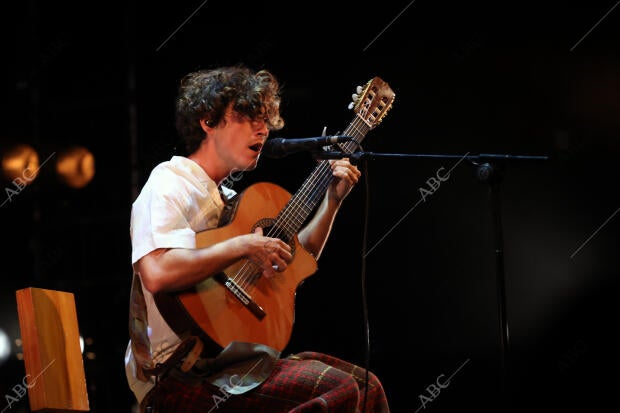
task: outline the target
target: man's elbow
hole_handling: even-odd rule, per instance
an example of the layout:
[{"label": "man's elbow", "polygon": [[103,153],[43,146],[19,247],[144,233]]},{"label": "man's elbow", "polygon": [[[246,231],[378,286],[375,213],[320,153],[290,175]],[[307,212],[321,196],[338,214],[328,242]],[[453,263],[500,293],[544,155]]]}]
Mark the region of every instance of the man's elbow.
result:
[{"label": "man's elbow", "polygon": [[159,277],[152,275],[149,271],[144,273],[140,273],[141,280],[144,288],[153,295],[160,292],[164,290],[164,286]]},{"label": "man's elbow", "polygon": [[146,256],[139,261],[136,269],[140,277],[144,289],[145,289],[152,294],[155,294],[164,290],[165,286],[163,282],[163,272],[160,267],[153,262],[151,257]]}]

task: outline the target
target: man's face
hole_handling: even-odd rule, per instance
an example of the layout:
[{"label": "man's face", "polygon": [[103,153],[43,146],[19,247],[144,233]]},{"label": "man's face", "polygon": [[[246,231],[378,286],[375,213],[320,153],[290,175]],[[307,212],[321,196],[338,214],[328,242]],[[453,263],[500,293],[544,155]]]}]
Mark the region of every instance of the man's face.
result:
[{"label": "man's face", "polygon": [[256,167],[261,150],[269,134],[269,130],[264,120],[251,121],[248,117],[239,114],[228,108],[223,120],[217,125],[213,129],[209,134],[209,139],[213,139],[213,144],[217,155],[220,161],[232,172],[242,170],[250,170]]}]

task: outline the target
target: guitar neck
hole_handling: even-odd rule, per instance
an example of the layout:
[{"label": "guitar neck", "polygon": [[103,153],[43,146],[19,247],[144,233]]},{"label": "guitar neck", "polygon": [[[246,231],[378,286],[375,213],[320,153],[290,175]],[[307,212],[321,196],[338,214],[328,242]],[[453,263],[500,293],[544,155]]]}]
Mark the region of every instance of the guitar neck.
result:
[{"label": "guitar neck", "polygon": [[[310,214],[321,201],[325,194],[329,185],[333,179],[331,167],[328,160],[321,160],[300,188],[292,197],[276,218],[274,223],[276,227],[284,231],[289,239],[298,232]],[[343,134],[354,138],[354,141],[344,143],[340,145],[344,153],[350,153],[356,150],[363,139],[371,127],[358,116],[356,116],[346,129]]]}]

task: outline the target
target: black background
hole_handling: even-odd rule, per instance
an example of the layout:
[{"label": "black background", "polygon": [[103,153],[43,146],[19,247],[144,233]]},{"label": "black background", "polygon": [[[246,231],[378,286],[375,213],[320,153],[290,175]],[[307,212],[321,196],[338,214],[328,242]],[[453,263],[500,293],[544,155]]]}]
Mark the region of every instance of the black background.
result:
[{"label": "black background", "polygon": [[[592,411],[617,402],[613,397],[618,363],[614,300],[618,289],[618,163],[620,120],[619,9],[616,2],[440,2],[424,0],[374,3],[344,2],[209,2],[22,2],[3,14],[2,147],[18,142],[33,144],[43,159],[71,144],[85,145],[96,157],[96,174],[89,186],[77,191],[62,186],[43,166],[41,177],[0,209],[2,246],[0,326],[12,340],[19,336],[14,290],[31,286],[75,292],[81,335],[92,338],[95,360],[85,360],[91,412],[130,412],[134,403],[125,381],[123,359],[127,338],[127,310],[130,276],[129,208],[152,167],[171,156],[176,142],[173,124],[173,102],[179,77],[200,68],[239,63],[272,70],[284,85],[283,115],[288,124],[274,136],[307,137],[344,130],[354,115],[347,107],[355,88],[377,75],[390,84],[397,97],[385,120],[365,137],[364,149],[376,152],[462,155],[484,153],[549,156],[549,161],[507,162],[499,193],[504,239],[507,322],[510,330],[509,347],[502,347],[491,188],[476,178],[474,164],[457,159],[376,159],[361,167],[364,177],[343,206],[316,273],[298,288],[296,325],[286,353],[307,350],[327,352],[363,365],[366,359],[364,308],[366,302],[370,329],[370,368],[381,377],[395,413],[422,411]],[[315,165],[310,155],[302,152],[279,160],[261,159],[261,167],[234,184],[237,191],[259,181],[272,181],[294,193]],[[7,395],[26,373],[13,345],[11,358],[0,366],[0,392]],[[453,169],[448,180],[422,202],[420,191],[441,167]],[[366,194],[368,219],[365,271],[362,265]],[[428,387],[451,376],[450,385],[432,394]],[[29,411],[26,399],[8,411]]]}]

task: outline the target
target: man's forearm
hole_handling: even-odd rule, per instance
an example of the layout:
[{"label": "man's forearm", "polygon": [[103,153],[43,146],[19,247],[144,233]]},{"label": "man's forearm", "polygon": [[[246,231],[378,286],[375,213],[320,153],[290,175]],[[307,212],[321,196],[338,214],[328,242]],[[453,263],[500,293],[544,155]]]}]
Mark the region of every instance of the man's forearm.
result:
[{"label": "man's forearm", "polygon": [[341,205],[335,201],[331,200],[326,196],[323,200],[314,216],[311,220],[298,234],[298,238],[302,246],[312,254],[317,260],[323,249],[331,231],[335,217]]},{"label": "man's forearm", "polygon": [[239,259],[242,255],[238,244],[232,239],[207,248],[189,249],[166,249],[156,250],[140,259],[137,264],[136,269],[140,274],[145,287],[151,292],[169,291],[180,290],[196,284],[204,279],[221,271]]}]

